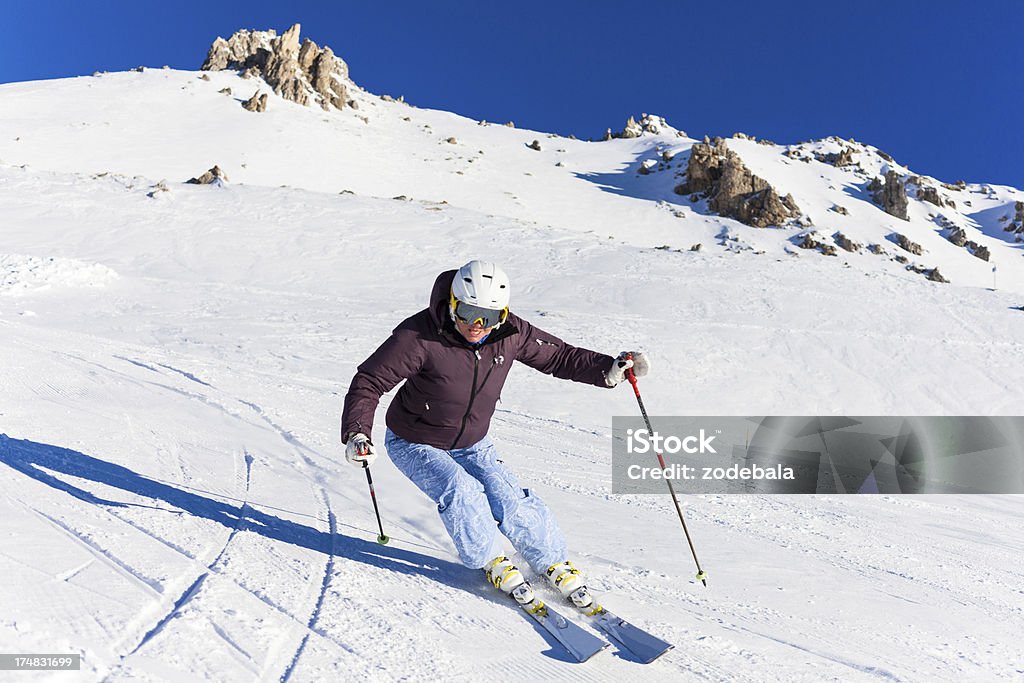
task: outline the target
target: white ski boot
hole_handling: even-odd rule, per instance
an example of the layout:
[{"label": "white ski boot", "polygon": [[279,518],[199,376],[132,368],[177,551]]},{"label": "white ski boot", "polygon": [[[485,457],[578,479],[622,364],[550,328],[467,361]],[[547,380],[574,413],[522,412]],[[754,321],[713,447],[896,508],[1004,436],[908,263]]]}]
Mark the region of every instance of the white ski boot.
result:
[{"label": "white ski boot", "polygon": [[531,613],[542,613],[546,611],[544,603],[536,597],[532,587],[519,570],[506,556],[499,556],[487,564],[484,568],[485,575],[490,583],[500,590],[511,596],[518,604]]},{"label": "white ski boot", "polygon": [[517,567],[506,556],[498,556],[490,562],[483,568],[489,582],[497,588],[507,594],[511,594],[516,588],[526,582],[525,578]]},{"label": "white ski boot", "polygon": [[566,560],[549,567],[546,572],[548,583],[557,590],[563,597],[568,599],[578,608],[585,610],[593,604],[593,598],[584,583],[582,576],[579,571],[570,561]]}]

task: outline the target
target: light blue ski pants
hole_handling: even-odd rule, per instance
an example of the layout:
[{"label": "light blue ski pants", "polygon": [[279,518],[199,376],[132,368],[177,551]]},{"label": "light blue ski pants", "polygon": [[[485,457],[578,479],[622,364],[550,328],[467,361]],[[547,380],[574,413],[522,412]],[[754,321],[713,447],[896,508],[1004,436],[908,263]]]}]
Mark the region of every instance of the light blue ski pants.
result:
[{"label": "light blue ski pants", "polygon": [[490,560],[505,553],[499,532],[509,539],[533,570],[541,575],[552,565],[568,559],[566,541],[553,516],[541,499],[526,489],[521,488],[515,477],[496,459],[498,453],[488,435],[472,446],[448,451],[404,440],[389,429],[386,434],[386,450],[393,464],[437,504],[441,519],[453,541],[462,562],[470,568],[483,568]]}]

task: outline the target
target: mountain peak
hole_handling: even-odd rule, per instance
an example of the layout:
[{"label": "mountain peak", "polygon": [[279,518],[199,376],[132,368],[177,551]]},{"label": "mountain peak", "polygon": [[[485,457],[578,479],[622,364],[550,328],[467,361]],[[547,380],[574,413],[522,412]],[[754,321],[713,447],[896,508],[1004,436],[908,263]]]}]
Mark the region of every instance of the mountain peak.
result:
[{"label": "mountain peak", "polygon": [[308,38],[300,43],[300,25],[296,23],[280,36],[272,29],[265,31],[239,30],[226,40],[220,36],[212,43],[201,69],[205,71],[236,70],[245,78],[260,77],[281,97],[306,106],[314,101],[327,111],[332,106],[340,110],[352,103],[348,98],[348,86],[353,84],[349,78],[347,64],[326,45],[322,48]]}]

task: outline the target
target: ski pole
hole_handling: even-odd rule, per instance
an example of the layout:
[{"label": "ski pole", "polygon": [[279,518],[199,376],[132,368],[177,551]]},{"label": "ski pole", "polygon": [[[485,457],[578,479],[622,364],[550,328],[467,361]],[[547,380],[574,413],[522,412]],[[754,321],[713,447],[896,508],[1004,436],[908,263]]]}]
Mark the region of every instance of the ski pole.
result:
[{"label": "ski pole", "polygon": [[371,498],[378,523],[379,535],[377,539],[377,544],[386,545],[390,540],[388,536],[384,534],[377,501],[370,471],[369,466],[364,463],[364,468],[369,488]]},{"label": "ski pole", "polygon": [[[696,578],[700,580],[706,588],[707,584],[707,576],[701,567],[678,500],[670,479],[666,477],[664,479],[669,489],[673,502],[698,571]],[[638,387],[637,379],[633,371],[630,367],[626,372],[626,376],[632,386],[649,434],[654,433]],[[663,472],[667,468],[661,452],[655,451]],[[626,357],[632,360],[632,355]]]}]

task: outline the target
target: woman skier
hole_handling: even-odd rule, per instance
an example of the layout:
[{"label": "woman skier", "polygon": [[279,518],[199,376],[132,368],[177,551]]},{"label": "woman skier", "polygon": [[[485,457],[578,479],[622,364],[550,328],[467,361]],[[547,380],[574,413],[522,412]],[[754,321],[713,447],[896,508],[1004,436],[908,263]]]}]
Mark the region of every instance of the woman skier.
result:
[{"label": "woman skier", "polygon": [[394,465],[437,504],[441,519],[466,567],[483,569],[489,582],[528,608],[534,597],[532,588],[518,568],[504,555],[501,531],[535,572],[546,576],[549,583],[583,610],[593,601],[579,572],[568,559],[566,540],[549,509],[531,490],[521,488],[515,477],[497,460],[497,450],[488,434],[490,421],[513,360],[555,377],[610,388],[622,382],[631,367],[638,377],[648,373],[648,361],[640,352],[623,352],[617,358],[569,345],[509,312],[510,284],[507,275],[494,263],[473,260],[456,271],[441,272],[433,285],[429,307],[402,322],[376,351],[360,365],[345,397],[341,433],[349,463],[366,468],[378,457],[369,436],[380,397],[405,380],[387,411],[385,448]]}]

